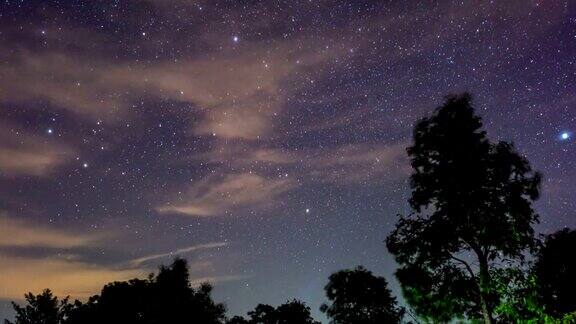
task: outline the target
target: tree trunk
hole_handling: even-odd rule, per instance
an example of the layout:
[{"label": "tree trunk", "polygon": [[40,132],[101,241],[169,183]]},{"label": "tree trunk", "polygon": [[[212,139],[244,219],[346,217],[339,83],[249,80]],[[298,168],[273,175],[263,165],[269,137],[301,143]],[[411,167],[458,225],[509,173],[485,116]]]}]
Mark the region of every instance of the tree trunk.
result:
[{"label": "tree trunk", "polygon": [[485,324],[490,324],[494,323],[492,309],[489,303],[488,299],[490,290],[491,280],[488,267],[488,263],[486,259],[483,255],[478,255],[479,264],[480,270],[479,276],[480,296],[480,301]]}]

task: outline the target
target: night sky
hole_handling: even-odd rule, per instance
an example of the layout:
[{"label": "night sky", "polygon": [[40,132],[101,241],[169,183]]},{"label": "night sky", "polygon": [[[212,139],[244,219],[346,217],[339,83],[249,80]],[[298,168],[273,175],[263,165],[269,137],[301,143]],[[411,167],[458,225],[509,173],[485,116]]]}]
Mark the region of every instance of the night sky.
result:
[{"label": "night sky", "polygon": [[323,288],[331,272],[361,264],[388,279],[395,294],[400,294],[393,273],[396,267],[383,242],[400,214],[408,213],[408,178],[410,171],[405,151],[415,120],[433,112],[447,94],[470,91],[491,139],[512,141],[544,177],[542,197],[536,205],[542,219],[537,231],[545,234],[566,226],[575,227],[576,175],[576,1],[466,1],[203,1],[181,0],[97,1],[3,1],[0,5],[0,301],[0,317],[11,316],[7,302],[49,286],[59,295],[82,298],[98,292],[103,283],[145,275],[178,254],[189,259],[193,282],[208,280],[215,284],[215,300],[227,303],[230,315],[243,314],[260,302],[277,305],[293,297],[309,303],[317,320],[326,321],[317,309],[324,300]]}]

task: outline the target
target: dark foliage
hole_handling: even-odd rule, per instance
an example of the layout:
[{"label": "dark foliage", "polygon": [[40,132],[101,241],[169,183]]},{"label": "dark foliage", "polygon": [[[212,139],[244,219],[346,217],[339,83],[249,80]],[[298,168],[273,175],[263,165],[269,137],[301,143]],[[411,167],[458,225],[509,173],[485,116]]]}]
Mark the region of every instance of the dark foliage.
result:
[{"label": "dark foliage", "polygon": [[516,152],[512,144],[504,142],[491,143],[482,129],[481,119],[475,114],[469,94],[450,96],[442,107],[438,108],[431,117],[420,120],[414,128],[414,143],[408,150],[413,170],[410,183],[412,191],[410,203],[414,213],[408,217],[401,217],[393,232],[387,239],[387,247],[401,266],[398,275],[407,299],[419,315],[429,319],[443,321],[465,314],[470,320],[482,316],[487,323],[493,322],[493,311],[499,300],[491,277],[498,264],[522,261],[524,252],[535,247],[533,226],[539,218],[532,208],[532,201],[539,197],[540,175],[532,170],[526,159]]},{"label": "dark foliage", "polygon": [[78,301],[69,304],[68,298],[60,301],[47,289],[41,295],[26,294],[27,305],[23,307],[13,303],[17,314],[15,323],[6,320],[6,324],[167,324],[218,324],[222,323],[235,324],[320,324],[311,317],[310,308],[300,301],[292,300],[275,308],[269,305],[260,304],[252,311],[248,313],[250,320],[238,316],[226,321],[224,304],[215,303],[211,297],[212,286],[204,284],[195,289],[190,286],[188,267],[184,259],[176,259],[169,267],[162,266],[156,276],[150,275],[148,279],[134,279],[123,282],[115,282],[105,285],[100,295],[93,296],[85,303]]},{"label": "dark foliage", "polygon": [[161,267],[157,276],[151,275],[147,280],[135,279],[125,282],[116,282],[106,285],[102,290],[100,295],[91,297],[86,303],[76,302],[70,305],[65,299],[58,307],[58,302],[48,291],[37,297],[27,294],[27,301],[29,305],[24,308],[14,305],[17,312],[23,309],[23,315],[16,318],[16,324],[99,324],[103,323],[116,324],[159,324],[170,323],[174,324],[183,323],[216,324],[223,323],[225,319],[225,305],[215,303],[210,296],[212,288],[209,284],[204,284],[196,289],[190,286],[187,262],[182,259],[177,259],[168,267]]},{"label": "dark foliage", "polygon": [[576,254],[574,250],[576,247],[576,230],[564,229],[546,237],[544,245],[538,254],[538,258],[533,268],[539,296],[546,311],[552,315],[557,317],[567,313],[576,312]]},{"label": "dark foliage", "polygon": [[415,312],[424,318],[437,322],[449,322],[454,317],[478,317],[480,310],[478,305],[475,301],[477,288],[467,275],[463,273],[458,268],[450,266],[445,266],[434,270],[412,265],[405,265],[396,272],[397,277],[402,286],[405,299],[409,302]]},{"label": "dark foliage", "polygon": [[177,259],[168,267],[162,266],[157,276],[146,280],[134,279],[127,282],[116,282],[105,286],[99,296],[93,298],[85,305],[79,304],[72,312],[69,324],[92,323],[188,323],[198,323],[215,324],[224,322],[225,307],[221,304],[214,303],[210,296],[212,288],[209,284],[204,284],[196,289],[192,288],[189,281],[189,275],[186,261],[182,259]]},{"label": "dark foliage", "polygon": [[274,307],[269,305],[263,304],[258,304],[253,311],[248,312],[248,316],[250,317],[249,323],[254,324],[272,323],[276,323],[278,316]]},{"label": "dark foliage", "polygon": [[345,270],[339,271],[331,275],[328,283],[325,288],[326,294],[331,303],[330,305],[323,304],[320,309],[331,319],[331,323],[336,324],[355,324],[400,323],[404,314],[404,309],[398,306],[396,300],[392,295],[387,286],[387,281],[382,277],[374,276],[371,272],[360,266],[352,270]]},{"label": "dark foliage", "polygon": [[[66,315],[70,307],[68,302],[68,298],[61,300],[54,296],[50,290],[46,289],[41,294],[37,295],[30,293],[26,294],[25,297],[27,305],[23,307],[13,302],[12,304],[16,314],[15,324],[60,324],[65,323]],[[7,320],[6,319],[5,324],[11,324],[13,323]]]},{"label": "dark foliage", "polygon": [[247,320],[241,317],[236,316],[227,322],[229,324],[319,324],[319,322],[314,321],[310,313],[310,308],[303,302],[296,300],[291,300],[275,308],[273,306],[262,304],[257,305],[253,311],[248,312],[249,319]]},{"label": "dark foliage", "polygon": [[250,322],[244,318],[240,316],[235,316],[231,318],[225,323],[230,324],[249,324]]}]

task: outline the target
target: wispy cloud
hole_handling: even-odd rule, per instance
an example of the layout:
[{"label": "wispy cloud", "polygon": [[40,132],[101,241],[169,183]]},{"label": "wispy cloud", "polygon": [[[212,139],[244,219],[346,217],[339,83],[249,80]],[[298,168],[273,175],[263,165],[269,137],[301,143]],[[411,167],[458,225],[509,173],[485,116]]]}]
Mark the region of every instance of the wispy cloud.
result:
[{"label": "wispy cloud", "polygon": [[35,247],[58,248],[64,249],[87,246],[102,240],[105,236],[101,234],[71,233],[51,228],[13,217],[9,217],[0,213],[0,247]]},{"label": "wispy cloud", "polygon": [[155,254],[150,255],[141,257],[130,261],[131,265],[136,267],[148,261],[162,258],[170,256],[180,256],[187,253],[194,251],[206,249],[211,249],[215,248],[224,247],[229,244],[225,242],[215,242],[213,243],[209,243],[196,245],[184,248],[177,249],[173,251],[165,253]]},{"label": "wispy cloud", "polygon": [[222,282],[235,281],[250,278],[253,276],[245,275],[224,275],[222,276],[210,276],[194,278],[190,281],[191,285],[195,286],[199,286],[200,284],[208,282],[211,283],[217,283]]},{"label": "wispy cloud", "polygon": [[[94,59],[88,63],[82,62],[77,58],[64,53],[56,52],[33,53],[30,51],[22,50],[16,52],[9,64],[0,64],[0,74],[4,76],[0,81],[0,85],[3,90],[0,94],[0,100],[8,103],[13,102],[32,103],[43,100],[60,109],[67,110],[80,116],[110,119],[123,111],[127,104],[124,99],[124,95],[127,89],[107,77],[114,69],[114,65]],[[32,109],[38,104],[31,104]]]},{"label": "wispy cloud", "polygon": [[349,144],[328,148],[319,149],[315,148],[292,150],[273,148],[268,148],[248,145],[243,147],[235,146],[224,146],[203,155],[198,155],[193,158],[225,166],[231,166],[236,169],[267,170],[280,168],[291,175],[300,178],[302,182],[311,182],[335,184],[374,183],[381,181],[392,180],[408,175],[409,165],[405,149],[409,143],[401,142],[392,144],[365,143]]},{"label": "wispy cloud", "polygon": [[[14,102],[33,103],[42,100],[78,116],[116,121],[130,117],[132,104],[144,97],[152,97],[182,102],[191,105],[190,113],[199,117],[191,127],[192,134],[214,136],[223,139],[255,140],[271,132],[277,115],[283,107],[286,91],[282,91],[282,84],[299,74],[308,73],[310,67],[322,64],[335,55],[333,50],[328,51],[318,46],[318,50],[295,48],[293,41],[282,41],[273,49],[258,43],[248,44],[240,48],[230,48],[218,54],[178,60],[159,61],[154,64],[130,64],[97,58],[88,61],[83,57],[60,51],[50,51],[37,53],[27,50],[16,50],[8,64],[0,64],[0,88],[0,102],[9,103]],[[33,110],[37,104],[27,105]]]},{"label": "wispy cloud", "polygon": [[71,148],[53,141],[47,140],[22,129],[9,124],[0,122],[0,175],[13,176],[25,175],[36,176],[42,176],[47,174],[70,159],[73,153]]},{"label": "wispy cloud", "polygon": [[399,143],[390,145],[380,144],[355,144],[345,145],[332,149],[321,151],[310,152],[307,158],[300,158],[311,176],[310,180],[322,183],[330,183],[338,185],[382,183],[382,182],[396,180],[407,175],[409,171],[409,166],[405,149],[407,143]]},{"label": "wispy cloud", "polygon": [[125,280],[139,276],[143,276],[147,273],[141,269],[118,269],[97,265],[57,258],[28,258],[8,256],[1,256],[0,262],[0,298],[13,299],[22,299],[25,292],[32,292],[37,293],[46,288],[51,288],[56,295],[65,296],[69,295],[75,298],[85,298],[98,292],[104,284],[112,281]]},{"label": "wispy cloud", "polygon": [[[0,298],[21,300],[26,292],[32,292],[37,293],[46,288],[53,290],[56,295],[63,296],[69,295],[74,298],[85,298],[99,292],[103,285],[109,282],[130,279],[136,277],[144,277],[154,269],[156,265],[146,265],[149,261],[158,260],[166,257],[181,255],[195,251],[210,249],[216,249],[227,246],[228,242],[213,242],[176,249],[171,252],[148,255],[125,262],[120,261],[114,264],[104,265],[86,261],[82,254],[85,249],[91,249],[104,245],[108,236],[103,234],[91,234],[61,230],[19,219],[2,215],[0,219],[0,284]],[[199,260],[190,263],[192,284],[199,284],[206,281],[217,282],[242,279],[246,277],[231,274],[206,276],[208,272],[213,273],[213,262],[209,260]],[[30,256],[17,255],[9,252],[12,248],[20,250],[44,248],[46,252],[44,255]],[[49,252],[55,250],[60,253]]]},{"label": "wispy cloud", "polygon": [[289,179],[268,178],[252,173],[242,173],[240,174],[231,174],[227,175],[222,178],[215,178],[209,177],[191,187],[186,195],[179,197],[177,201],[162,206],[156,209],[161,213],[174,213],[195,216],[213,216],[227,213],[235,209],[245,207],[256,208],[274,202],[275,198],[293,188],[295,184]]},{"label": "wispy cloud", "polygon": [[[99,291],[102,285],[110,281],[127,279],[139,275],[146,274],[140,269],[120,269],[78,261],[75,254],[72,258],[68,253],[62,253],[58,255],[51,255],[32,257],[15,256],[10,253],[6,254],[2,253],[0,260],[0,298],[21,299],[27,291],[38,292],[45,288],[51,288],[57,295],[64,296],[69,295],[80,298],[86,297]],[[41,248],[66,250],[87,248],[97,246],[107,236],[100,234],[90,234],[65,231],[8,216],[3,214],[0,218],[0,247],[6,250],[13,248]]]},{"label": "wispy cloud", "polygon": [[[158,207],[157,211],[164,214],[172,213],[193,216],[210,216],[231,214],[240,208],[259,208],[263,206],[273,206],[287,193],[305,184],[314,184],[342,186],[362,184],[367,185],[402,179],[409,173],[409,166],[405,150],[407,143],[403,142],[392,144],[369,144],[365,143],[343,145],[331,148],[291,150],[260,147],[253,145],[236,146],[224,145],[212,151],[192,157],[193,160],[206,161],[219,166],[220,177],[208,176],[190,187],[185,195],[179,192],[171,201]],[[251,170],[240,174],[233,170]]]}]

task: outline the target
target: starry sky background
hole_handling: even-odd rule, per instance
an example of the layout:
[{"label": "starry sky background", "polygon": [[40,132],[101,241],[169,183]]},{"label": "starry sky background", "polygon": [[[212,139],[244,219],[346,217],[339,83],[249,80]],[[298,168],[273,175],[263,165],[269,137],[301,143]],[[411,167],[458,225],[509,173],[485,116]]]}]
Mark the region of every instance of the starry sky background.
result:
[{"label": "starry sky background", "polygon": [[75,1],[4,1],[0,5],[0,286],[0,317],[11,316],[7,301],[22,298],[23,293],[49,287],[59,294],[82,298],[97,292],[103,283],[145,275],[177,254],[189,259],[194,283],[210,279],[215,285],[215,300],[227,303],[230,315],[243,314],[260,302],[277,305],[292,297],[307,301],[317,319],[326,320],[318,311],[327,277],[334,271],[360,264],[387,278],[395,293],[400,292],[392,274],[396,266],[382,243],[400,213],[407,213],[409,167],[405,152],[415,120],[432,112],[446,94],[470,91],[491,139],[512,141],[545,176],[542,198],[536,203],[542,222],[537,229],[545,234],[565,226],[575,227],[576,176],[573,134],[576,130],[576,1],[493,1],[203,1],[181,0]]}]

